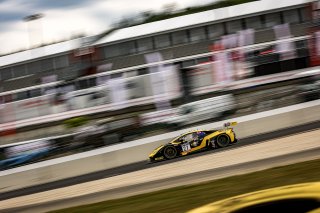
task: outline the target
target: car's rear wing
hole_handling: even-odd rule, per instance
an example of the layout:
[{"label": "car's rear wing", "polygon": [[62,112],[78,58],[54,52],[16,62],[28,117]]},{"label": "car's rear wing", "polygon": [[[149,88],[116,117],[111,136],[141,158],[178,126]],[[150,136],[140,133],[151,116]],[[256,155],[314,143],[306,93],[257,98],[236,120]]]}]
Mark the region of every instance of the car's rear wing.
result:
[{"label": "car's rear wing", "polygon": [[218,128],[205,130],[197,130],[200,131],[216,131],[221,130],[228,129],[233,126],[235,126],[239,123],[237,122],[226,122],[228,123],[224,123],[222,128]]},{"label": "car's rear wing", "polygon": [[228,128],[232,126],[235,126],[239,123],[235,122],[228,122],[223,124],[225,125],[223,126],[224,128]]}]

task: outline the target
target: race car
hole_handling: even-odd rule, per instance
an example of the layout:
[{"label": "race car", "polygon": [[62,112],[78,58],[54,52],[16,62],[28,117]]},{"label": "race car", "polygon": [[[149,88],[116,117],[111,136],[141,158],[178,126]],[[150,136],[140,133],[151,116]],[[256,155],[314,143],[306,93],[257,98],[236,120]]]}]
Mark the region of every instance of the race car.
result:
[{"label": "race car", "polygon": [[303,183],[272,188],[240,195],[211,203],[205,205],[187,212],[188,213],[237,213],[251,213],[256,212],[260,213],[271,212],[310,213],[320,213],[320,182],[311,182],[307,183]]},{"label": "race car", "polygon": [[229,145],[237,142],[238,140],[234,131],[230,126],[234,126],[237,125],[237,122],[229,122],[224,124],[224,128],[219,130],[215,129],[211,130],[195,130],[181,135],[177,137],[167,144],[162,145],[154,150],[149,156],[150,162],[160,161],[161,160],[172,159],[180,156],[184,156],[193,153],[208,149],[212,149],[225,147]]}]

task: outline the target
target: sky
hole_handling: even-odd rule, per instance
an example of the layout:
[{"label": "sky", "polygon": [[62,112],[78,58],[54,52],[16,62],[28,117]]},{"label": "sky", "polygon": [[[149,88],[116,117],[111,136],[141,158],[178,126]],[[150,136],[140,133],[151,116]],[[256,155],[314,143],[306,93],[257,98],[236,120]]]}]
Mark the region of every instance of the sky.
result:
[{"label": "sky", "polygon": [[[126,17],[132,17],[142,12],[149,11],[162,11],[166,5],[173,4],[179,9],[212,2],[215,0],[0,0],[0,54],[3,54],[20,50],[44,43],[53,42],[67,39],[79,34],[94,35],[103,32],[109,28],[115,23]],[[30,22],[24,22],[23,18],[29,15],[42,13],[44,18]]]}]

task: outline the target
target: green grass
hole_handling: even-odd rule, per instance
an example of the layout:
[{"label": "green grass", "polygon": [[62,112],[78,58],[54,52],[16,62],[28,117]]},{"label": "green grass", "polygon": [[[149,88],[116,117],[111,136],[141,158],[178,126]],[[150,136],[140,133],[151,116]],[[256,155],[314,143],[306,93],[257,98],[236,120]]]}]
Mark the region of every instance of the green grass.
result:
[{"label": "green grass", "polygon": [[248,174],[235,176],[221,179],[199,184],[173,188],[145,194],[119,199],[101,202],[93,204],[76,207],[55,211],[55,213],[62,213],[66,212],[70,213],[74,212],[81,213],[81,212],[86,213],[104,212],[111,213],[128,213],[135,212],[144,213],[151,212],[155,213],[172,212],[184,212],[211,202],[237,195],[254,191],[291,184],[320,181],[320,159],[316,160],[308,161],[291,165],[274,168]]}]

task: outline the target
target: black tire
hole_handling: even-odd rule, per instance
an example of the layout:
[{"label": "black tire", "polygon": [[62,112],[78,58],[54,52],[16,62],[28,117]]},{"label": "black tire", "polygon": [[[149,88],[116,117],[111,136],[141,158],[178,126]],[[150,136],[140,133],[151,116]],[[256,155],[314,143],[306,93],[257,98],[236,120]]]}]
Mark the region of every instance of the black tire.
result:
[{"label": "black tire", "polygon": [[178,152],[176,148],[173,146],[166,146],[163,151],[163,154],[166,159],[172,159],[176,157]]},{"label": "black tire", "polygon": [[230,142],[230,138],[226,135],[222,134],[222,135],[217,136],[216,140],[217,146],[221,148],[224,147],[228,146]]}]

